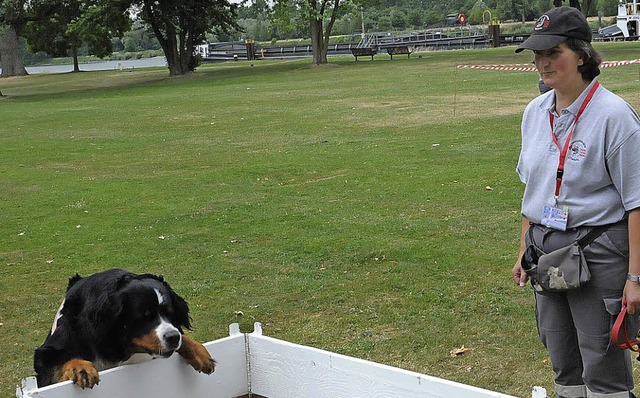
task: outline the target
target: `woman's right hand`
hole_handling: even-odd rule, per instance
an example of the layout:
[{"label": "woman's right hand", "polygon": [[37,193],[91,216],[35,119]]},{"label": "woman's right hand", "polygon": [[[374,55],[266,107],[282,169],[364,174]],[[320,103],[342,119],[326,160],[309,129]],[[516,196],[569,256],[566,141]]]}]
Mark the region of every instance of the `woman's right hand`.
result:
[{"label": "woman's right hand", "polygon": [[519,253],[516,264],[512,269],[512,273],[515,284],[521,287],[525,286],[528,279],[528,275],[525,272],[521,266],[521,261],[526,249],[525,242],[525,235],[530,227],[530,221],[526,217],[522,216],[521,230],[520,239],[520,246]]},{"label": "woman's right hand", "polygon": [[521,265],[521,261],[522,253],[518,258],[518,260],[512,270],[513,279],[516,285],[523,287],[525,286],[528,279],[528,276],[523,269]]}]

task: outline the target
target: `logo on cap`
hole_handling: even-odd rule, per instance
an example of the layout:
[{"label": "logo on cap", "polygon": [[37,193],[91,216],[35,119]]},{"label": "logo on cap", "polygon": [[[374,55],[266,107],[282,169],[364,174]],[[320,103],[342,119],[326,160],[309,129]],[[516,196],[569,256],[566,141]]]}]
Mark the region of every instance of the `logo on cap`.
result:
[{"label": "logo on cap", "polygon": [[550,19],[546,14],[542,16],[537,20],[534,30],[539,30],[547,28],[550,24]]}]

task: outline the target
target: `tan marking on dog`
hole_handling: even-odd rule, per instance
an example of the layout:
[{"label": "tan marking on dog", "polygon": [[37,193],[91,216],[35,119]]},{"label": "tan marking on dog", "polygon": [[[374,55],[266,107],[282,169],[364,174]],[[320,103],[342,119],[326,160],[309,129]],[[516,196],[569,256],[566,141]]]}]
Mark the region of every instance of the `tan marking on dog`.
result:
[{"label": "tan marking on dog", "polygon": [[70,380],[82,388],[92,388],[99,383],[100,380],[98,372],[92,362],[78,358],[74,358],[62,365],[59,371],[58,382]]},{"label": "tan marking on dog", "polygon": [[197,371],[207,374],[212,374],[215,370],[215,362],[205,347],[198,342],[185,335],[182,335],[182,345],[177,352],[186,360],[186,362],[190,365]]},{"label": "tan marking on dog", "polygon": [[159,339],[156,333],[151,333],[144,336],[137,338],[132,339],[131,343],[133,351],[137,353],[158,354],[162,353],[162,343]]}]

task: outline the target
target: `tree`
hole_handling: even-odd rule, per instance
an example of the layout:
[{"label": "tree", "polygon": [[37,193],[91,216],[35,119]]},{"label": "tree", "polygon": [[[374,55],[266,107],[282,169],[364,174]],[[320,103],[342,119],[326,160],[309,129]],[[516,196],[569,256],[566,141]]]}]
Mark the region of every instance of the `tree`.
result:
[{"label": "tree", "polygon": [[607,16],[617,15],[618,6],[618,2],[615,0],[598,0],[597,7],[597,9],[602,11],[606,17]]},{"label": "tree", "polygon": [[76,1],[71,2],[40,2],[34,6],[34,12],[36,16],[36,20],[27,24],[25,31],[25,35],[32,51],[36,52],[41,51],[45,52],[54,57],[59,57],[71,55],[74,61],[74,71],[79,71],[79,67],[77,57],[77,50],[82,43],[78,35],[67,33],[67,27],[74,19],[79,18],[81,12],[79,3]]},{"label": "tree", "polygon": [[[569,6],[572,7],[576,8],[582,12],[585,16],[588,16],[589,10],[591,10],[593,5],[594,0],[583,0],[581,3],[580,0],[569,0]],[[553,0],[554,2],[554,6],[558,7],[562,6],[563,1],[561,0]]]},{"label": "tree", "polygon": [[290,22],[290,14],[292,9],[297,9],[305,16],[309,24],[313,57],[312,64],[323,64],[327,63],[327,54],[330,36],[335,22],[339,15],[340,10],[341,0],[278,0],[274,7],[274,15],[278,22],[278,26],[286,26],[288,19]]},{"label": "tree", "polygon": [[[331,32],[339,11],[340,0],[307,0],[306,5],[307,6],[310,25],[313,56],[313,64],[324,64],[328,62],[327,57],[328,46]],[[325,16],[328,15],[328,19],[325,25]]]},{"label": "tree", "polygon": [[[538,17],[553,7],[553,0],[538,0],[533,2],[533,8],[535,12],[535,14],[534,19]],[[613,0],[616,1],[618,0]]]},{"label": "tree", "polygon": [[410,9],[407,15],[407,20],[410,26],[415,29],[419,29],[422,28],[423,22],[423,16],[420,10],[416,9]]},{"label": "tree", "polygon": [[582,11],[585,16],[588,16],[589,12],[593,9],[594,1],[595,0],[583,0],[582,5]]},{"label": "tree", "polygon": [[396,8],[392,8],[390,13],[391,21],[393,28],[397,30],[401,30],[406,28],[407,24],[407,17],[405,13],[400,9]]},{"label": "tree", "polygon": [[20,76],[28,74],[25,68],[18,39],[18,34],[29,19],[27,4],[22,1],[14,0],[0,0],[0,62],[2,62],[2,72],[1,77],[16,76]]},{"label": "tree", "polygon": [[24,66],[17,35],[15,27],[8,25],[0,26],[0,61],[2,64],[2,72],[1,77],[16,76],[26,75],[28,74]]},{"label": "tree", "polygon": [[391,15],[383,15],[379,16],[377,21],[376,30],[380,32],[392,31],[393,29],[393,21],[391,17]]},{"label": "tree", "polygon": [[33,6],[35,21],[28,23],[25,32],[31,49],[35,51],[43,51],[53,56],[72,56],[74,65],[74,72],[80,72],[78,60],[78,50],[81,46],[86,44],[90,53],[100,58],[110,54],[113,50],[112,37],[121,36],[131,25],[129,17],[116,0],[66,0],[64,1],[41,1]]},{"label": "tree", "polygon": [[125,32],[131,29],[131,20],[128,13],[118,9],[118,2],[109,0],[93,0],[93,4],[85,0],[81,2],[83,8],[80,17],[69,24],[67,30],[69,34],[78,36],[82,42],[87,45],[89,53],[100,58],[104,57],[113,52],[113,37],[123,37]]},{"label": "tree", "polygon": [[194,70],[197,65],[195,53],[195,46],[204,42],[206,33],[217,29],[227,33],[232,29],[242,30],[237,23],[237,6],[232,4],[227,0],[133,0],[131,5],[140,10],[139,16],[152,30],[159,42],[165,54],[169,70],[171,76],[183,75]]}]

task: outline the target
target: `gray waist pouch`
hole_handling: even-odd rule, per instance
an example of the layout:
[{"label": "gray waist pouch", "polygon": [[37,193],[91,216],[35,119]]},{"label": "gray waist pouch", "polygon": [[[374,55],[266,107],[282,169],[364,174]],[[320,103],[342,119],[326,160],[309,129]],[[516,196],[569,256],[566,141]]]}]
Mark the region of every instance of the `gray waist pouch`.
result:
[{"label": "gray waist pouch", "polygon": [[[592,277],[582,249],[587,246],[606,230],[609,226],[600,226],[594,228],[582,238],[570,245],[553,251],[549,253],[545,253],[534,244],[528,246],[521,260],[521,265],[523,269],[530,278],[534,290],[541,292],[562,292],[575,289],[588,283]],[[532,228],[529,229],[530,241],[533,242]]]}]

